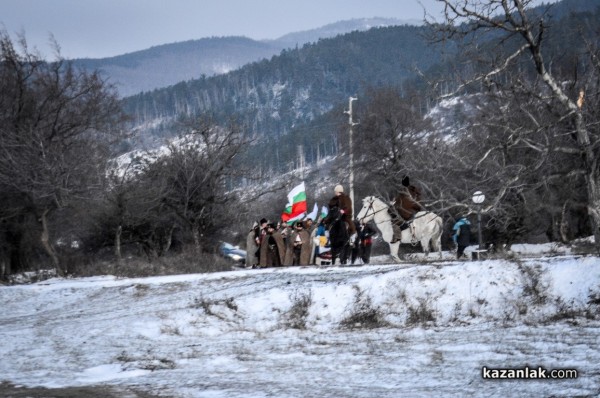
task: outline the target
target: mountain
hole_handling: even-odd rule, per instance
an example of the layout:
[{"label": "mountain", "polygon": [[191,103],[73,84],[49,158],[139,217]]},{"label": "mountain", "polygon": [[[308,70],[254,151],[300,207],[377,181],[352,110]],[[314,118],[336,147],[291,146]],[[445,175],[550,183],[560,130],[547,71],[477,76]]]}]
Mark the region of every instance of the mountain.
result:
[{"label": "mountain", "polygon": [[354,32],[283,51],[269,60],[254,62],[227,74],[182,82],[169,87],[135,95],[122,100],[125,110],[135,119],[135,126],[163,123],[162,130],[170,130],[169,124],[180,117],[211,113],[218,121],[234,117],[245,126],[248,134],[259,136],[278,136],[331,110],[334,106],[368,87],[394,86],[418,75],[416,70],[425,70],[442,61],[445,56],[436,46],[430,45],[427,37],[430,32],[428,27],[405,25],[372,29],[364,32]]},{"label": "mountain", "polygon": [[138,93],[172,85],[183,81],[222,74],[237,69],[246,64],[277,55],[284,49],[303,45],[324,38],[328,38],[353,31],[362,31],[377,27],[410,24],[418,25],[419,21],[403,21],[391,18],[366,18],[338,22],[315,29],[287,34],[278,39],[259,41],[244,37],[213,37],[161,45],[130,53],[113,57],[97,59],[72,59],[74,66],[89,70],[101,70],[106,78],[115,84],[121,96],[130,96]]},{"label": "mountain", "polygon": [[179,82],[212,75],[226,73],[252,61],[269,57],[282,50],[276,43],[262,42],[243,37],[214,37],[157,46],[149,49],[109,58],[95,59],[77,59],[72,61],[74,66],[89,70],[98,70],[115,85],[120,95],[125,96],[136,94],[143,91],[150,91],[157,88],[169,86]]},{"label": "mountain", "polygon": [[[444,51],[430,43],[431,27],[403,25],[377,28],[366,31],[357,31],[284,50],[279,55],[248,64],[226,74],[180,82],[172,86],[123,98],[123,106],[133,119],[132,129],[138,131],[136,147],[140,144],[162,144],[165,137],[175,136],[177,119],[201,115],[210,115],[217,123],[235,119],[256,142],[249,152],[249,162],[264,158],[261,154],[271,153],[265,168],[281,171],[289,170],[297,155],[298,148],[303,145],[308,163],[338,152],[336,135],[345,119],[340,116],[349,96],[359,96],[364,99],[364,91],[369,88],[394,87],[404,92],[422,92],[421,111],[429,112],[432,99],[427,94],[417,71],[425,73],[430,81],[442,81],[438,89],[457,86],[455,68],[459,45],[446,41]],[[587,0],[565,0],[551,5],[548,14],[554,28],[546,33],[549,59],[563,60],[575,57],[583,42],[572,42],[577,35],[572,31],[583,25],[596,26],[595,13],[591,11],[598,4]],[[490,42],[482,41],[479,48],[491,51],[494,36],[490,35]]]},{"label": "mountain", "polygon": [[316,42],[320,39],[329,38],[355,31],[365,31],[374,28],[393,26],[410,25],[417,26],[422,25],[423,21],[419,20],[401,20],[394,18],[374,18],[353,19],[334,23],[315,29],[292,33],[287,34],[274,41],[284,48],[291,48],[308,43]]}]

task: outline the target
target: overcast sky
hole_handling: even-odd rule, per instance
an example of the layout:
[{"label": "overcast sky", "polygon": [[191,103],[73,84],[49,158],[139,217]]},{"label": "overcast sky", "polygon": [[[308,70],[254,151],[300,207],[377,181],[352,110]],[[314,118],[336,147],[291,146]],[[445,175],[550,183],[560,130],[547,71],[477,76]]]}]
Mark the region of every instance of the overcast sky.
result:
[{"label": "overcast sky", "polygon": [[[0,29],[5,29],[14,39],[17,33],[24,32],[30,47],[36,47],[46,57],[53,57],[53,52],[48,44],[50,35],[54,36],[61,48],[61,55],[66,58],[78,58],[82,57],[99,58],[113,56],[144,49],[157,45],[216,36],[240,35],[256,39],[274,39],[289,33],[317,28],[334,22],[356,18],[385,17],[406,20],[423,20],[425,11],[432,17],[440,18],[442,7],[437,0],[0,0]],[[553,2],[557,0],[534,0],[534,3]]]},{"label": "overcast sky", "polygon": [[311,29],[342,20],[367,17],[388,17],[423,20],[424,7],[433,14],[441,9],[435,0],[0,0],[0,25],[14,38],[16,32],[24,32],[29,45],[37,47],[48,58],[53,55],[48,45],[50,34],[54,35],[61,48],[61,54],[67,58],[90,57],[94,58],[112,56],[148,48],[155,45],[215,36],[243,35],[255,39],[274,39],[288,33]]}]

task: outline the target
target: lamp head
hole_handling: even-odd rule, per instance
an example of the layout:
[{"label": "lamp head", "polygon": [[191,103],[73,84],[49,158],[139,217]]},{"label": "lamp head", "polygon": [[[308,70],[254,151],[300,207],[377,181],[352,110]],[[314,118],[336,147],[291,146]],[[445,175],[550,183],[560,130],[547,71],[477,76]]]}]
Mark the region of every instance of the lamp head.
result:
[{"label": "lamp head", "polygon": [[485,200],[485,195],[480,191],[475,191],[477,192],[473,193],[472,198],[473,203],[478,204],[480,204],[484,202]]}]

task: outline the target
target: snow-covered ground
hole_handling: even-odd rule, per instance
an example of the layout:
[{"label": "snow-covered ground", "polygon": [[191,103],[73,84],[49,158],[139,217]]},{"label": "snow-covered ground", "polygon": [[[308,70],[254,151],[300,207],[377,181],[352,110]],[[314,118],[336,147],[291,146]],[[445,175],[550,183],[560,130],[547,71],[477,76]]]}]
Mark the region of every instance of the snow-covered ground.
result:
[{"label": "snow-covered ground", "polygon": [[[552,249],[552,256],[544,256],[548,248],[522,246],[518,260],[454,261],[417,261],[398,264],[374,264],[358,267],[300,267],[132,279],[120,279],[110,276],[73,279],[53,279],[34,284],[1,287],[0,340],[0,380],[27,387],[109,386],[129,397],[132,390],[173,397],[461,397],[600,396],[600,258]],[[547,369],[577,369],[577,379],[531,380],[491,380],[482,378],[482,368],[541,368]],[[383,262],[387,257],[377,257],[374,262]]]}]

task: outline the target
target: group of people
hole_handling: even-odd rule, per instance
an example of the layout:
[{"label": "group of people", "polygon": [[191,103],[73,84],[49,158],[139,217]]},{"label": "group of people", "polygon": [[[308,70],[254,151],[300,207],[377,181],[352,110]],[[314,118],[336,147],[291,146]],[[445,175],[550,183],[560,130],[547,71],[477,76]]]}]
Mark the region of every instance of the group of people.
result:
[{"label": "group of people", "polygon": [[[254,225],[247,237],[246,252],[247,250],[246,266],[256,268],[315,264],[315,260],[319,253],[319,240],[327,240],[327,227],[333,220],[326,217],[315,221],[310,218],[301,221],[273,223],[264,218]],[[342,185],[337,185],[334,189],[334,195],[328,203],[330,209],[337,207],[343,221],[347,223],[350,238],[349,243],[352,247],[351,260],[353,265],[358,258],[364,263],[369,263],[373,236],[377,233],[375,229],[359,220],[353,220],[353,207],[351,198],[345,194]],[[401,229],[406,227],[414,218],[417,213],[426,209],[421,205],[421,191],[415,186],[411,184],[408,175],[402,181],[402,188],[394,201],[395,222]],[[457,259],[463,258],[466,246],[470,244],[470,223],[463,215],[453,227],[454,232],[453,239],[457,247]]]},{"label": "group of people", "polygon": [[[264,218],[255,224],[247,236],[246,248],[247,256],[245,266],[255,268],[316,264],[316,256],[321,255],[322,246],[318,242],[327,240],[328,235],[327,227],[332,221],[325,216],[324,220],[320,218],[315,221],[310,218],[301,221],[287,222],[270,222]],[[369,263],[373,235],[377,232],[371,227],[352,219],[352,202],[349,196],[345,194],[342,185],[337,185],[334,190],[335,196],[329,201],[328,208],[337,207],[340,211],[342,219],[347,222],[350,239],[349,243],[352,247],[352,264],[358,259],[365,263]]]},{"label": "group of people", "polygon": [[259,225],[255,225],[248,235],[247,240],[247,252],[246,267],[274,267],[288,265],[303,265],[309,263],[311,252],[311,233],[313,229],[313,219],[308,219],[291,223],[272,223],[263,218]]}]

